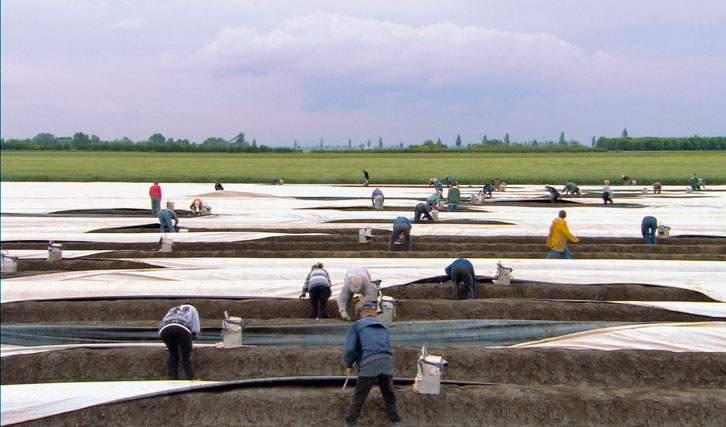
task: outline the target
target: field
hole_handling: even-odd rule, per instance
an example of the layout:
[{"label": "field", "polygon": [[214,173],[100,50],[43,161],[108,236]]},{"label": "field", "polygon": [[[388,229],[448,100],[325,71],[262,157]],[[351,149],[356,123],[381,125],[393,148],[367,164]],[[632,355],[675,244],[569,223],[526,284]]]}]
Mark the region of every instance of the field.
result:
[{"label": "field", "polygon": [[288,183],[361,183],[363,169],[369,170],[372,184],[423,184],[431,177],[441,178],[450,174],[459,181],[469,184],[481,184],[496,176],[508,183],[528,184],[561,183],[572,180],[580,184],[600,184],[606,178],[617,184],[622,173],[648,186],[656,181],[676,185],[685,184],[693,172],[704,178],[708,184],[726,184],[726,152],[634,152],[515,154],[493,153],[402,154],[380,153],[223,154],[96,152],[19,152],[3,151],[1,157],[2,181],[59,181],[148,182],[157,180],[161,182],[212,182],[219,180],[224,183],[245,182],[266,183],[275,175]]}]

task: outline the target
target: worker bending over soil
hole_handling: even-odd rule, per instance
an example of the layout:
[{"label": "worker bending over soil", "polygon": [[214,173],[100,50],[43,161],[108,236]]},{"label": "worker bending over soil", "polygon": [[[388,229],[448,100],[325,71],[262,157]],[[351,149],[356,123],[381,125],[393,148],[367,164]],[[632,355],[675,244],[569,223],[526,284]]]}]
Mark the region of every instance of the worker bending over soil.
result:
[{"label": "worker bending over soil", "polygon": [[420,201],[415,207],[414,218],[412,222],[417,223],[421,222],[421,219],[425,217],[429,223],[433,223],[434,221],[433,217],[430,214],[428,205]]},{"label": "worker bending over soil", "polygon": [[371,197],[372,205],[373,205],[375,209],[383,209],[384,197],[383,193],[382,192],[379,188],[376,188],[372,193]]},{"label": "worker bending over soil", "polygon": [[446,274],[453,283],[453,295],[456,300],[465,299],[476,299],[476,279],[473,265],[467,259],[459,258],[445,268]]},{"label": "worker bending over soil", "polygon": [[388,326],[384,323],[377,319],[377,308],[375,303],[367,302],[361,306],[360,319],[353,324],[347,332],[344,359],[347,375],[351,376],[354,364],[358,371],[355,389],[350,399],[350,403],[345,418],[345,426],[353,426],[360,415],[361,409],[373,385],[377,382],[385,404],[385,411],[388,418],[394,426],[400,426],[401,419],[397,410],[397,404],[393,386],[393,377],[394,371],[393,354],[390,344]]},{"label": "worker bending over soil", "polygon": [[364,170],[362,170],[362,171],[364,175],[364,181],[363,186],[368,186],[369,184],[369,175],[368,171]]},{"label": "worker bending over soil", "polygon": [[215,187],[215,191],[223,191],[224,189],[220,181],[216,181],[215,184],[214,189]]},{"label": "worker bending over soil", "polygon": [[547,246],[551,248],[551,251],[547,258],[548,259],[554,258],[558,256],[565,259],[570,259],[571,257],[567,247],[568,239],[574,243],[579,242],[578,238],[571,234],[565,221],[566,213],[564,210],[560,210],[558,218],[553,221],[549,231],[549,235],[547,239]]},{"label": "worker bending over soil", "polygon": [[[169,230],[169,232],[176,232],[176,228],[179,221],[177,216],[173,209],[169,209],[172,205],[172,202],[167,202],[167,208],[160,211],[158,216],[160,223],[160,232],[165,232],[165,228]],[[172,219],[174,223],[172,226]]]},{"label": "worker bending over soil", "polygon": [[461,196],[460,190],[457,182],[454,182],[452,187],[448,190],[447,197],[447,211],[453,212],[457,211]]},{"label": "worker bending over soil", "polygon": [[411,251],[412,249],[412,243],[410,233],[412,227],[411,223],[407,218],[399,216],[394,221],[391,235],[389,240],[388,249],[391,252],[394,248],[394,244],[399,235],[403,234],[407,242],[408,250]]},{"label": "worker bending over soil", "polygon": [[657,229],[658,227],[656,218],[652,216],[647,216],[643,218],[641,225],[641,231],[646,244],[657,244]]},{"label": "worker bending over soil", "polygon": [[201,200],[197,198],[193,200],[192,204],[190,206],[190,210],[191,210],[193,214],[198,216],[201,215],[202,211],[203,204]]},{"label": "worker bending over soil", "polygon": [[329,274],[323,267],[323,263],[316,263],[312,268],[305,281],[300,298],[301,299],[305,298],[306,293],[310,293],[311,310],[308,318],[328,318],[327,305],[328,300],[331,294],[331,282]]},{"label": "worker bending over soil", "polygon": [[573,182],[567,182],[564,187],[562,191],[563,195],[573,195],[577,197],[581,197],[581,192],[578,186]]},{"label": "worker bending over soil", "polygon": [[352,267],[347,272],[344,283],[337,300],[341,318],[346,321],[350,321],[354,317],[353,298],[353,294],[362,294],[362,298],[363,302],[375,302],[377,299],[377,290],[371,281],[371,277],[368,271],[363,267]]},{"label": "worker bending over soil", "polygon": [[183,369],[187,380],[192,380],[194,375],[192,357],[191,358],[192,346],[192,340],[195,339],[200,332],[200,323],[198,313],[195,307],[188,303],[179,306],[171,308],[164,317],[160,325],[158,332],[169,351],[168,362],[168,378],[171,380],[178,380],[178,368],[179,352],[181,351]]},{"label": "worker bending over soil", "polygon": [[660,181],[653,183],[653,190],[654,194],[661,194],[662,188],[662,184]]},{"label": "worker bending over soil", "polygon": [[560,194],[555,188],[549,185],[545,185],[545,189],[547,189],[550,194],[550,199],[552,203],[556,203],[559,202]]},{"label": "worker bending over soil", "polygon": [[437,208],[440,202],[441,197],[439,193],[435,191],[435,193],[428,196],[426,203],[429,210],[429,211]]}]

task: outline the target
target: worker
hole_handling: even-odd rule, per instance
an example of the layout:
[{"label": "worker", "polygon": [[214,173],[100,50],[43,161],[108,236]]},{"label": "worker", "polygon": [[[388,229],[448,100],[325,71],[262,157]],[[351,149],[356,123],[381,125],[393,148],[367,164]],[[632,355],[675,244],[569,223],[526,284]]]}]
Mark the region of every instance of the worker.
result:
[{"label": "worker", "polygon": [[461,196],[460,190],[457,182],[453,182],[453,186],[448,190],[447,197],[447,211],[453,212],[457,211]]},{"label": "worker", "polygon": [[623,185],[630,185],[630,181],[631,181],[630,177],[627,175],[622,175],[621,177],[623,181]]},{"label": "worker", "polygon": [[323,264],[318,261],[312,268],[305,281],[300,298],[301,299],[305,298],[306,293],[310,293],[311,310],[308,318],[320,319],[318,318],[328,318],[327,306],[327,302],[331,294],[331,280],[327,271],[323,268]]},{"label": "worker", "polygon": [[654,194],[661,194],[662,187],[662,183],[660,181],[653,183],[653,188]]},{"label": "worker", "polygon": [[422,202],[420,202],[415,206],[415,210],[413,222],[417,223],[421,222],[422,217],[425,217],[429,223],[433,223],[434,221],[433,217],[430,215],[428,205]]},{"label": "worker", "polygon": [[559,257],[566,259],[570,259],[571,257],[567,247],[567,241],[569,240],[576,244],[579,240],[578,238],[571,234],[565,221],[566,213],[564,210],[560,210],[557,218],[552,223],[547,240],[547,246],[551,248],[551,251],[547,258],[548,259],[554,258],[559,255]]},{"label": "worker", "polygon": [[698,186],[699,190],[706,190],[705,185],[705,179],[701,177],[699,177],[698,180]]},{"label": "worker", "polygon": [[272,185],[283,185],[283,180],[275,176],[273,177],[272,178],[272,182],[271,180]]},{"label": "worker", "polygon": [[151,211],[153,216],[158,216],[160,209],[160,204],[162,195],[162,191],[160,186],[158,182],[154,182],[154,184],[150,187],[149,191],[149,195],[151,199],[151,207],[152,205]]},{"label": "worker", "polygon": [[501,189],[501,182],[499,178],[495,177],[494,176],[491,183],[494,190],[495,191],[500,191]]},{"label": "worker", "polygon": [[453,186],[454,185],[454,181],[452,176],[451,175],[447,175],[445,178],[445,181],[447,185],[449,188]]},{"label": "worker", "polygon": [[435,187],[435,193],[438,196],[439,200],[443,197],[443,184],[439,181],[437,181]]},{"label": "worker", "polygon": [[646,244],[657,244],[657,229],[658,227],[656,218],[652,216],[647,216],[643,218],[641,225],[641,231]]},{"label": "worker", "polygon": [[[453,293],[455,300],[466,299],[476,299],[476,278],[473,266],[467,259],[459,258],[445,268],[446,274],[453,283]],[[461,283],[464,287],[459,287]]]},{"label": "worker", "polygon": [[[176,232],[176,228],[178,225],[179,220],[175,212],[171,207],[174,204],[168,200],[167,204],[167,208],[160,211],[158,216],[160,223],[160,232],[165,232],[165,228],[168,228],[169,232]],[[174,220],[174,224],[172,226],[172,219]]]},{"label": "worker", "polygon": [[693,192],[694,191],[698,191],[699,189],[698,182],[698,178],[696,173],[695,173],[690,177],[689,182],[690,186]]},{"label": "worker", "polygon": [[376,188],[373,192],[371,196],[372,205],[373,205],[375,209],[383,209],[384,197],[383,192],[378,188]]},{"label": "worker", "polygon": [[485,199],[486,197],[490,198],[494,197],[492,195],[493,188],[491,184],[485,184],[483,187],[482,194],[484,195]]},{"label": "worker", "polygon": [[347,332],[344,359],[347,375],[351,376],[354,365],[358,371],[356,383],[345,418],[345,425],[350,427],[354,425],[359,416],[363,405],[373,385],[377,382],[384,401],[386,414],[390,422],[395,426],[400,426],[401,417],[398,415],[396,399],[393,386],[394,365],[393,354],[390,344],[388,325],[377,319],[377,309],[376,304],[368,302],[363,304],[361,308],[360,319],[353,324]]},{"label": "worker", "polygon": [[440,202],[440,196],[437,192],[428,196],[427,201],[426,203],[429,210],[429,211],[437,208]]},{"label": "worker", "polygon": [[602,191],[602,198],[605,205],[607,205],[607,201],[613,204],[612,194],[613,195],[612,191],[609,186],[610,182],[608,179],[604,180],[604,185]]},{"label": "worker", "polygon": [[368,271],[363,267],[351,267],[346,274],[345,280],[337,299],[339,312],[341,317],[344,321],[349,321],[354,317],[353,302],[353,294],[362,294],[362,302],[377,302],[377,289],[371,281],[371,277]]},{"label": "worker", "polygon": [[428,187],[430,188],[435,187],[438,182],[438,178],[430,178],[429,180]]},{"label": "worker", "polygon": [[412,243],[410,235],[410,231],[412,227],[411,223],[406,217],[398,216],[394,221],[391,236],[389,241],[388,250],[391,251],[394,249],[394,243],[396,239],[399,235],[403,234],[407,242],[408,250],[411,251],[412,249]]},{"label": "worker", "polygon": [[550,194],[550,199],[552,203],[555,203],[559,202],[560,194],[555,188],[549,185],[545,185],[546,190],[547,189]]},{"label": "worker", "polygon": [[197,198],[193,200],[192,204],[190,205],[190,209],[192,213],[198,216],[202,214],[202,208],[203,204],[201,200]]},{"label": "worker", "polygon": [[565,186],[562,191],[565,195],[571,194],[577,197],[581,197],[581,192],[579,188],[575,183],[570,181],[565,184]]},{"label": "worker", "polygon": [[224,189],[220,181],[216,181],[214,188],[215,188],[215,191],[223,191]]},{"label": "worker", "polygon": [[185,303],[181,305],[171,308],[164,317],[159,327],[158,332],[169,352],[168,363],[168,378],[171,380],[178,380],[178,368],[179,352],[181,351],[183,369],[187,380],[192,380],[194,375],[191,355],[192,349],[192,341],[197,337],[200,332],[200,322],[198,313],[195,307],[189,303]]},{"label": "worker", "polygon": [[364,181],[363,186],[368,186],[369,184],[369,175],[368,171],[364,170],[362,170],[362,171],[364,175]]}]

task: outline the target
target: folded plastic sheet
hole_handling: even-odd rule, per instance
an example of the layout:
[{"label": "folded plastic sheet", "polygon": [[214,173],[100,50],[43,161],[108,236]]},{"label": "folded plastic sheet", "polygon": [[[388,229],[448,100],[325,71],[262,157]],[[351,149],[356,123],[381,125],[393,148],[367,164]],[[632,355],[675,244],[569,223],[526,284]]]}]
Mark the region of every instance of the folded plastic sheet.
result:
[{"label": "folded plastic sheet", "polygon": [[614,303],[643,306],[678,312],[683,312],[696,315],[713,317],[718,318],[726,318],[726,303],[718,302],[693,302],[671,301],[608,301]]},{"label": "folded plastic sheet", "polygon": [[625,325],[596,330],[585,331],[573,334],[513,345],[509,348],[549,348],[615,350],[631,349],[644,350],[662,350],[676,352],[726,352],[726,322],[701,322],[695,323],[647,324]]},{"label": "folded plastic sheet", "polygon": [[[44,259],[48,257],[48,250],[16,250],[12,249],[7,251],[10,256],[14,256],[20,259]],[[63,250],[62,252],[63,258],[77,258],[95,255],[101,253],[109,251],[97,250]]]},{"label": "folded plastic sheet", "polygon": [[[379,258],[282,259],[268,258],[144,258],[127,260],[149,263],[163,268],[158,269],[81,271],[22,277],[4,280],[0,292],[2,303],[15,301],[99,297],[158,296],[181,297],[297,297],[313,262],[323,262],[333,281],[333,297],[340,291],[348,267],[364,265],[375,279],[382,279],[382,288],[441,276],[453,259]],[[610,260],[498,259],[475,258],[470,259],[478,275],[495,276],[497,261],[513,269],[513,277],[518,280],[557,283],[571,283],[585,285],[631,283],[682,288],[702,293],[717,301],[726,301],[726,263],[713,261]]]},{"label": "folded plastic sheet", "polygon": [[[93,343],[71,344],[66,344],[39,346],[21,346],[9,344],[2,344],[0,348],[0,357],[19,356],[59,350],[78,348],[103,349],[117,348],[142,347],[151,347],[166,348],[165,344],[160,342],[151,342],[147,343]],[[207,347],[215,347],[217,344],[195,343],[194,348]]]},{"label": "folded plastic sheet", "polygon": [[[626,324],[622,322],[588,321],[477,320],[453,320],[449,321],[398,322],[390,325],[391,344],[396,345],[439,346],[462,345],[480,345],[485,346],[506,345],[542,339],[581,331]],[[97,326],[52,325],[0,325],[2,345],[35,346],[92,343],[111,343],[128,342],[145,343],[159,340],[157,328],[152,327]],[[344,346],[349,323],[312,325],[250,326],[243,330],[243,342],[248,345],[321,347],[328,346]],[[203,343],[214,343],[221,340],[221,328],[204,326],[196,341]]]}]

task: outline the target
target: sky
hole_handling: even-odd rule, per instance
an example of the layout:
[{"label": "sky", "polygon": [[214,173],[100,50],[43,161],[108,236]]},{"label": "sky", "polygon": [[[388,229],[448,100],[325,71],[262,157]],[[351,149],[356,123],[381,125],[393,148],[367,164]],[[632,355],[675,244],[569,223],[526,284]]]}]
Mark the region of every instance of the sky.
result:
[{"label": "sky", "polygon": [[0,133],[3,138],[28,138],[42,132],[68,137],[79,131],[108,141],[125,137],[141,141],[158,132],[166,137],[201,142],[210,137],[231,138],[241,132],[268,146],[306,146],[359,144],[383,138],[384,146],[418,144],[430,138],[452,146],[458,134],[466,144],[510,135],[511,141],[558,140],[561,134],[587,145],[593,137],[619,137],[625,128],[630,136],[725,136],[726,128],[726,3],[722,0],[675,1],[669,0],[367,0],[248,1],[240,0],[2,0],[1,13]]}]

